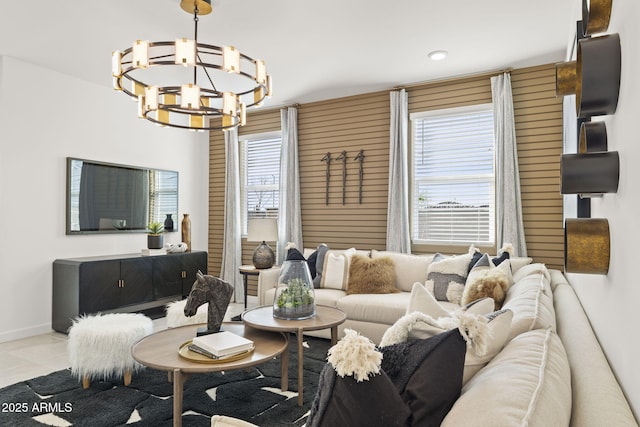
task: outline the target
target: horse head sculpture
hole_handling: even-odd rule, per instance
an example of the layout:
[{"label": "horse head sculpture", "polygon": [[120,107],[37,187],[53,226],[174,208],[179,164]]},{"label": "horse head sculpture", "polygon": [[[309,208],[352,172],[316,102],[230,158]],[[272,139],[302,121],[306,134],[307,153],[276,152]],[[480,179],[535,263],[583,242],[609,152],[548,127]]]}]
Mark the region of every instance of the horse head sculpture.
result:
[{"label": "horse head sculpture", "polygon": [[196,314],[198,307],[208,302],[207,328],[198,328],[197,335],[204,335],[219,332],[228,306],[233,292],[233,286],[227,282],[215,277],[209,275],[205,275],[198,271],[196,275],[196,280],[193,285],[185,305],[184,312],[185,316],[190,317]]}]

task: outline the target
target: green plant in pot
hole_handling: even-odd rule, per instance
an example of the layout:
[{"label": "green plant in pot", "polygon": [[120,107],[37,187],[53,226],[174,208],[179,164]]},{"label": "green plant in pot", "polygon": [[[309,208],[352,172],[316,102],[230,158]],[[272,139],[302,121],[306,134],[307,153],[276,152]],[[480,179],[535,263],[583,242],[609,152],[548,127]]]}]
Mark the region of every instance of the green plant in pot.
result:
[{"label": "green plant in pot", "polygon": [[312,279],[306,261],[285,261],[282,265],[274,300],[273,311],[273,316],[277,318],[292,320],[299,320],[309,318],[315,316],[315,296]]},{"label": "green plant in pot", "polygon": [[164,225],[160,222],[151,222],[148,226],[148,246],[147,244],[148,249],[161,249],[164,245],[163,241]]}]

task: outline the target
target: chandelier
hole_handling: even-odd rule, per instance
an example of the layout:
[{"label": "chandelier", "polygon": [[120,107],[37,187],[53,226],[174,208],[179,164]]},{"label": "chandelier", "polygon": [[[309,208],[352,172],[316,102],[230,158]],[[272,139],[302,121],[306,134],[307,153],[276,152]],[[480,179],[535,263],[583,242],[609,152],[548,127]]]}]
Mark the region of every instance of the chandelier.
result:
[{"label": "chandelier", "polygon": [[[215,46],[198,42],[198,16],[212,13],[211,0],[182,0],[180,6],[186,12],[194,15],[194,39],[180,38],[173,41],[150,42],[146,40],[136,40],[130,48],[112,53],[112,73],[114,89],[125,93],[138,102],[138,116],[159,125],[194,130],[229,130],[245,124],[247,108],[260,106],[265,98],[271,96],[271,77],[267,75],[264,61],[240,53],[234,46]],[[201,84],[198,79],[206,83]],[[218,86],[214,82],[213,75]]]}]

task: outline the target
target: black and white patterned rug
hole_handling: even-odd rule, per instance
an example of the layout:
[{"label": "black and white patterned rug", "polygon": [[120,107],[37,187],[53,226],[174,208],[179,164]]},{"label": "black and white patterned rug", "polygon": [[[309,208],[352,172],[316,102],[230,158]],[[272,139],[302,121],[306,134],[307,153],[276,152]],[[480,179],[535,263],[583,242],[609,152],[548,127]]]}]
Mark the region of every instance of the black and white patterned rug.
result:
[{"label": "black and white patterned rug", "polygon": [[[0,426],[78,426],[105,427],[131,425],[160,427],[172,425],[172,384],[167,381],[167,373],[147,368],[134,375],[130,386],[124,387],[121,380],[92,382],[89,389],[84,390],[78,380],[70,375],[70,370],[64,370],[22,382],[0,389]],[[248,370],[237,370],[221,373],[195,374],[185,383],[183,405],[183,426],[209,426],[212,414],[226,415],[239,418],[260,426],[303,426],[317,389],[319,375],[325,364],[330,341],[309,337],[305,339],[304,362],[304,403],[302,407],[297,406],[297,346],[295,336],[290,338],[289,377],[289,392],[280,391],[280,361],[276,359]]]}]

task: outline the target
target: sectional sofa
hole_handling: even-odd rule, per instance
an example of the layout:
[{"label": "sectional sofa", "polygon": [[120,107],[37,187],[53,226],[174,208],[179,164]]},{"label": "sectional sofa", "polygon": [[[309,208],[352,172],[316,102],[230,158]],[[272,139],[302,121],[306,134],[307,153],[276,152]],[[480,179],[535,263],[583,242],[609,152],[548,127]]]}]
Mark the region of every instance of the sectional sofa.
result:
[{"label": "sectional sofa", "polygon": [[[509,262],[512,275],[503,308],[512,312],[507,331],[498,333],[505,341],[497,344],[490,359],[477,366],[470,378],[465,378],[461,394],[443,421],[442,426],[474,425],[479,426],[552,426],[600,427],[605,425],[638,427],[637,422],[592,330],[588,320],[572,287],[561,272],[523,258],[512,258]],[[400,292],[381,294],[348,294],[343,284],[331,285],[325,282],[315,290],[317,303],[334,306],[346,312],[347,319],[341,330],[347,328],[355,330],[378,344],[387,330],[399,320],[408,316],[409,307],[416,307],[414,283],[425,285],[434,255],[410,255],[379,251],[357,251],[374,259],[383,257],[393,259],[395,267],[395,285]],[[261,272],[258,282],[260,304],[272,304],[279,271],[274,269]],[[212,426],[245,425],[249,424],[225,417],[213,417]],[[438,301],[439,309],[453,312],[461,307],[457,304],[446,301]],[[327,274],[325,265],[322,274],[339,278],[341,274]],[[334,256],[345,252],[336,250]]]}]

